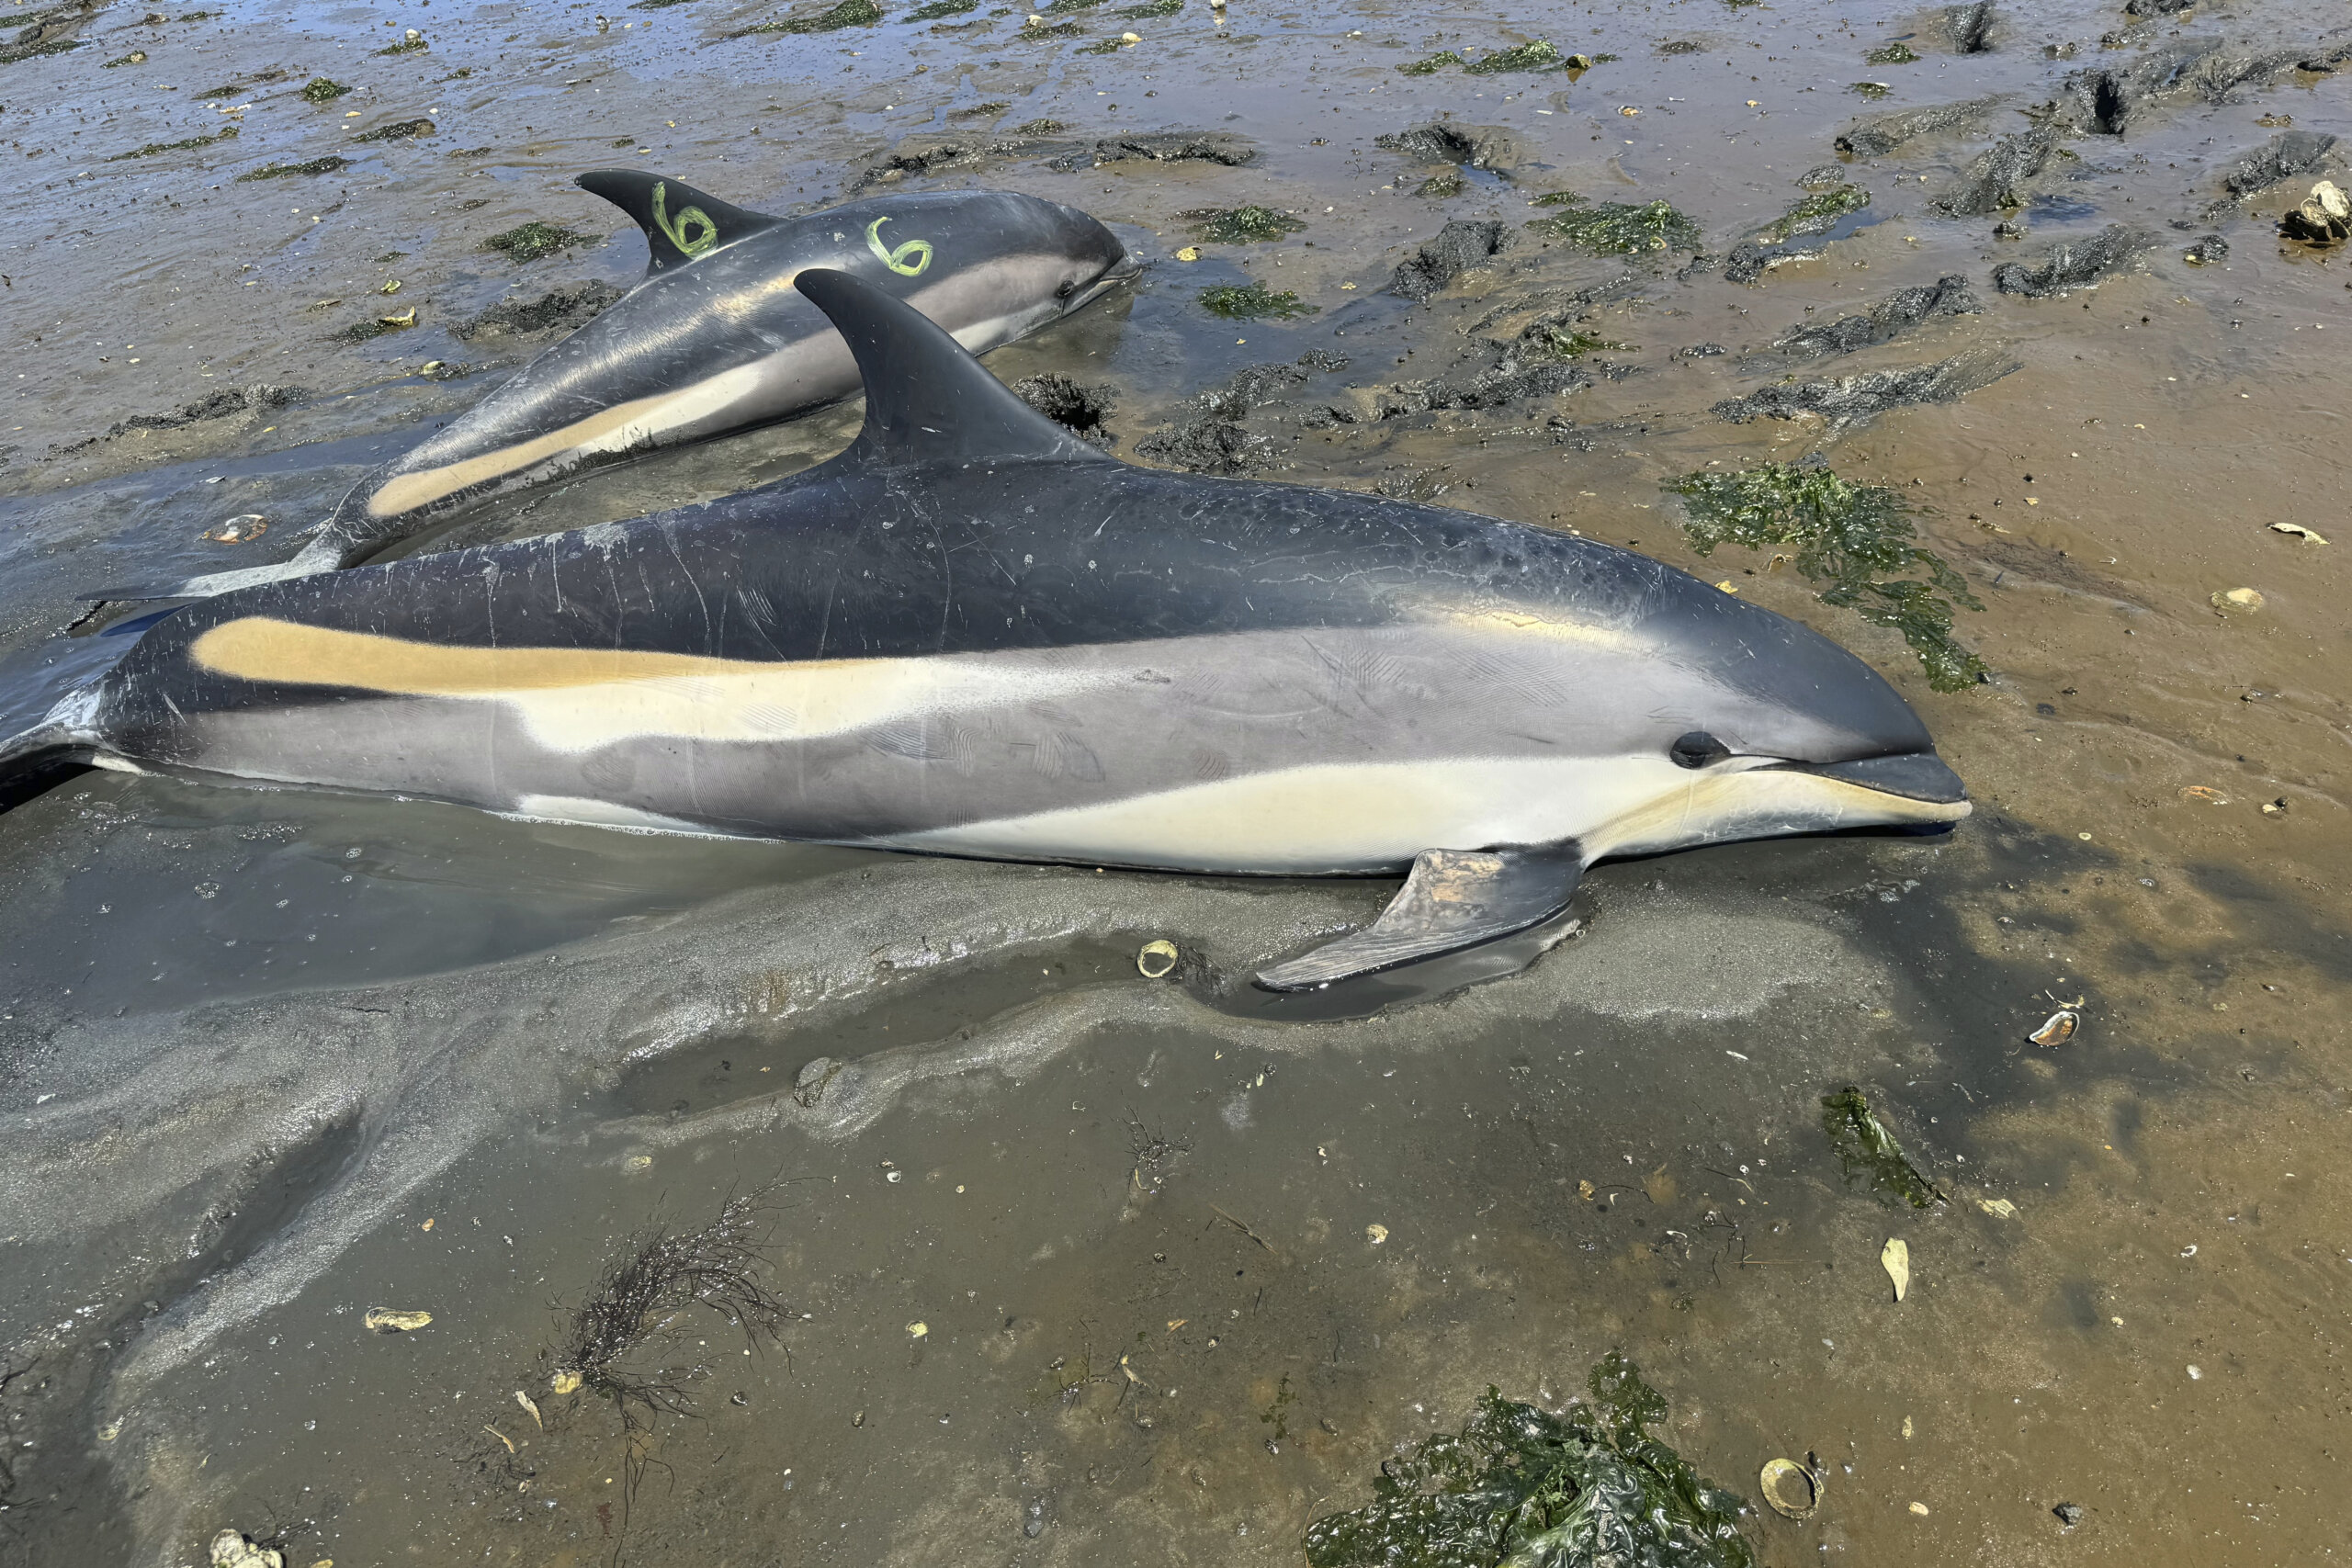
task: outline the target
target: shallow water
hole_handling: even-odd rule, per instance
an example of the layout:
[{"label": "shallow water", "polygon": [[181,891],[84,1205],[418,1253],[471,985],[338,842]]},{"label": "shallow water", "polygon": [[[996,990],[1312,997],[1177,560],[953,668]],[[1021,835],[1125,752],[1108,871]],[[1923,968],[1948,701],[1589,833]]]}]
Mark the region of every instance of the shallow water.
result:
[{"label": "shallow water", "polygon": [[[2346,77],[2303,74],[2152,107],[2121,137],[2068,136],[2006,239],[1927,205],[2074,72],[2203,34],[2283,47],[2342,25],[2330,6],[2261,0],[2102,48],[2120,8],[2003,6],[1990,53],[1951,54],[1937,10],[1668,3],[1489,15],[1415,4],[1069,13],[1079,37],[1023,39],[1019,11],[801,36],[725,36],[785,12],[711,1],[609,12],[445,4],[237,6],[202,22],[99,8],[74,51],[0,66],[18,197],[4,220],[17,396],[0,437],[0,720],[11,728],[112,656],[84,592],[283,554],[363,468],[463,408],[540,342],[449,335],[501,294],[641,267],[636,232],[519,268],[479,244],[526,219],[619,228],[569,176],[606,162],[658,168],[765,210],[834,199],[905,138],[1058,118],[1074,139],[1154,129],[1238,132],[1258,149],[1242,167],[985,157],[900,184],[1001,184],[1087,206],[1155,262],[1139,287],[989,361],[1007,379],[1048,369],[1114,386],[1120,452],[1250,365],[1342,355],[1250,417],[1283,479],[1407,492],[1634,546],[1820,626],[1896,680],[1980,803],[1952,834],[1786,840],[1601,866],[1524,973],[1352,1019],[1269,1010],[1247,975],[1374,913],[1388,886],[1109,874],[518,825],[447,808],[88,773],[8,814],[0,835],[0,1561],[192,1564],[223,1527],[284,1538],[288,1561],[1297,1562],[1307,1519],[1360,1504],[1394,1445],[1458,1425],[1485,1387],[1557,1408],[1618,1348],[1672,1401],[1669,1442],[1750,1499],[1765,1460],[1820,1455],[1827,1490],[1811,1520],[1746,1519],[1764,1562],[2329,1562],[2346,1551],[2347,941],[2342,431],[2352,272],[2270,231],[2319,171],[2207,220],[2223,165],[2280,128],[2352,133]],[[1987,608],[1959,622],[1995,679],[1939,695],[1901,646],[1755,558],[1690,556],[1660,482],[1698,468],[1810,454],[1905,494]],[[775,1345],[688,1317],[659,1349],[694,1403],[631,1440],[606,1403],[551,1392],[552,1348],[617,1246],[758,1190],[774,1229],[766,1280],[796,1316]],[[1396,263],[1452,218],[1523,220],[1540,193],[1677,205],[1721,255],[1787,209],[1852,118],[1991,95],[1989,118],[1842,167],[1871,204],[1751,286],[1520,241],[1420,307],[1380,291]],[[420,548],[575,526],[791,473],[848,439],[854,407],[476,511]],[[1507,407],[1302,425],[1321,404],[1359,412],[1583,292],[1593,386]],[[2008,371],[1962,399],[1849,425],[1713,417],[1728,396],[1962,355]],[[1788,332],[1959,272],[1984,309],[1790,371],[1754,356]],[[1822,1096],[1857,1083],[1952,1201],[1917,1213],[1849,1183],[1820,1125]],[[2117,221],[2157,235],[2144,267],[2056,299],[1998,296],[1988,271]],[[1411,194],[1436,169],[1372,140],[1440,117],[1509,134],[1455,198]],[[1616,58],[1575,73],[1401,75],[1396,63],[1534,39]],[[1190,209],[1254,203],[1299,213],[1302,233],[1179,261]],[[60,448],[254,381],[308,389],[287,406]],[[422,114],[433,136],[357,147],[340,174],[242,185],[230,176]],[[1321,307],[1291,322],[1210,317],[1197,290],[1250,280]],[[350,347],[335,331],[413,302],[420,325]],[[2024,1036],[2079,997],[2084,1026],[2054,1051]],[[105,160],[232,122],[241,134],[201,150]],[[243,547],[198,536],[250,511],[272,531]],[[372,1307],[432,1312],[414,1334],[368,1333]],[[1878,1258],[1905,1238],[1914,1280],[1897,1304]],[[1165,936],[1185,962],[1148,982],[1136,950]],[[325,106],[293,93],[316,73],[359,89]],[[2192,266],[2180,247],[2218,231],[2228,259]],[[286,72],[209,107],[197,92]],[[1862,62],[1902,38],[1917,64]]]}]

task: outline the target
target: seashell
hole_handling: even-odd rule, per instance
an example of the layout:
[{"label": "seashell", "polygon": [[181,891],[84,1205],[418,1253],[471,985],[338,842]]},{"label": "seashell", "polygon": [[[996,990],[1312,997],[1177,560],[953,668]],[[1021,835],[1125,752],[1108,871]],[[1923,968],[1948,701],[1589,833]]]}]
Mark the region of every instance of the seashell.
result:
[{"label": "seashell", "polygon": [[2031,1043],[2047,1048],[2063,1045],[2072,1039],[2080,1025],[2080,1014],[2073,1009],[2064,1009],[2052,1014],[2037,1029],[2028,1036]]},{"label": "seashell", "polygon": [[1139,952],[1136,961],[1137,969],[1145,977],[1155,979],[1164,977],[1172,972],[1179,962],[1180,953],[1175,944],[1163,938],[1148,942]]},{"label": "seashell", "polygon": [[1774,1511],[1790,1519],[1802,1520],[1810,1517],[1819,1506],[1821,1489],[1819,1478],[1814,1472],[1785,1458],[1774,1458],[1763,1466],[1759,1475],[1759,1490],[1765,1501]]},{"label": "seashell", "polygon": [[364,1314],[363,1322],[369,1331],[385,1334],[414,1332],[429,1325],[434,1320],[430,1312],[372,1308]]},{"label": "seashell", "polygon": [[267,531],[268,524],[261,514],[248,513],[232,517],[205,531],[200,536],[207,541],[227,544],[242,544],[253,541]]}]

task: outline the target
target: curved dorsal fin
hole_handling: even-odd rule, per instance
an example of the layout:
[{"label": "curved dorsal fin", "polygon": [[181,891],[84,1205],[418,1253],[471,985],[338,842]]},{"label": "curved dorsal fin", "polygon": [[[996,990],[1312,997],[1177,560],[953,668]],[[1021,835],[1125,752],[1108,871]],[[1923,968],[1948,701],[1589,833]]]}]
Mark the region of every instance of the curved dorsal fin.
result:
[{"label": "curved dorsal fin", "polygon": [[864,382],[867,407],[860,436],[835,462],[845,466],[901,467],[913,464],[972,462],[1001,457],[1052,458],[1078,462],[1116,461],[1027,405],[947,333],[909,304],[845,271],[811,267],[797,273],[794,286],[829,317],[852,350]]},{"label": "curved dorsal fin", "polygon": [[617,205],[644,230],[651,252],[649,275],[686,265],[712,249],[775,225],[780,220],[730,205],[674,179],[634,170],[593,170],[576,176],[578,186]]}]

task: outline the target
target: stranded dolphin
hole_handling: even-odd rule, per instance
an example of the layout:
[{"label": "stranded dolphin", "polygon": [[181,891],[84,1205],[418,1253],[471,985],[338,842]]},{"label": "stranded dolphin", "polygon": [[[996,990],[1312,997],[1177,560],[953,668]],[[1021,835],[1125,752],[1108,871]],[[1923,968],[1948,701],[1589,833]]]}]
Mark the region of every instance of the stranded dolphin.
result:
[{"label": "stranded dolphin", "polygon": [[1533,527],[1374,495],[1146,470],[1102,455],[1025,406],[942,330],[879,288],[837,272],[808,271],[797,283],[839,326],[866,381],[865,425],[853,446],[816,469],[757,490],[625,523],[251,588],[170,612],[108,673],[0,749],[0,780],[74,761],[252,782],[435,797],[527,818],[712,834],[765,836],[1001,859],[1246,874],[1410,874],[1374,924],[1261,975],[1271,988],[1300,990],[1506,935],[1563,910],[1587,865],[1602,856],[1860,825],[1950,823],[1970,806],[1906,702],[1859,659],[1797,624],[1639,555]]},{"label": "stranded dolphin", "polygon": [[611,308],[543,353],[459,419],[362,479],[287,563],[209,574],[160,588],[111,590],[95,597],[119,599],[196,596],[353,565],[426,526],[434,516],[481,497],[545,482],[593,466],[768,423],[855,392],[859,378],[849,352],[822,313],[790,287],[795,275],[808,266],[850,271],[903,298],[978,355],[1020,338],[1077,309],[1139,270],[1109,230],[1077,209],[1012,192],[972,191],[886,197],[787,220],[740,209],[675,181],[629,170],[582,174],[577,183],[621,207],[644,228],[652,256],[646,277]]}]

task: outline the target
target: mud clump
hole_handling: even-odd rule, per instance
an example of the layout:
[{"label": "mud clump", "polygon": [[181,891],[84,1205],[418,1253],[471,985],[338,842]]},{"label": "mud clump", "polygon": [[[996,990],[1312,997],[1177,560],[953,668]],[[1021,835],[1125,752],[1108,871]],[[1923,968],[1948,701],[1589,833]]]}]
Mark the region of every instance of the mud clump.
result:
[{"label": "mud clump", "polygon": [[339,155],[328,155],[299,164],[273,163],[236,176],[237,183],[247,183],[298,176],[312,176],[334,173],[350,165],[352,160]]},{"label": "mud clump", "polygon": [[1918,1171],[1858,1087],[1850,1086],[1822,1100],[1822,1124],[1833,1152],[1839,1160],[1849,1181],[1866,1180],[1873,1190],[1922,1211],[1948,1201],[1939,1186]]},{"label": "mud clump", "polygon": [[2003,294],[2032,298],[2047,298],[2095,284],[2136,261],[2155,244],[2153,235],[2121,225],[2112,225],[2086,241],[2061,243],[2038,267],[2012,262],[1996,266],[1991,276],[1996,288]]},{"label": "mud clump", "polygon": [[1307,224],[1294,215],[1255,205],[1228,209],[1195,209],[1179,215],[1194,226],[1196,235],[1204,241],[1220,243],[1248,243],[1273,242],[1304,230]]},{"label": "mud clump", "polygon": [[[1724,275],[1727,282],[1743,285],[1753,283],[1766,273],[1786,265],[1819,259],[1826,254],[1826,245],[1803,243],[1767,247],[1749,241],[1735,246],[1724,261]],[[1685,269],[1685,276],[1696,275],[1694,269]]]},{"label": "mud clump", "polygon": [[1377,399],[1374,417],[1382,421],[1440,410],[1486,410],[1510,406],[1537,398],[1580,390],[1594,384],[1596,377],[1555,352],[1520,353],[1497,349],[1487,364],[1436,380],[1398,384]]},{"label": "mud clump", "polygon": [[1302,384],[1312,375],[1345,370],[1348,359],[1312,349],[1292,363],[1272,362],[1244,368],[1223,387],[1198,395],[1183,417],[1142,437],[1136,446],[1137,455],[1186,471],[1227,477],[1244,477],[1272,466],[1275,458],[1272,440],[1246,429],[1242,422],[1253,410],[1272,401],[1274,392]]},{"label": "mud clump", "polygon": [[1961,54],[1983,53],[1992,51],[1995,14],[1992,0],[1976,0],[1973,3],[1949,6],[1943,15],[1947,36],[1954,51]]},{"label": "mud clump", "polygon": [[2127,15],[2136,17],[2148,17],[2177,15],[2192,9],[2198,0],[2129,0],[2124,9]]},{"label": "mud clump", "polygon": [[1956,186],[1929,201],[1931,209],[1951,217],[1978,216],[2021,206],[2026,200],[2026,183],[2041,173],[2058,150],[2057,134],[2045,126],[2006,138],[1971,162]]},{"label": "mud clump", "polygon": [[167,414],[138,414],[115,423],[100,436],[90,437],[55,448],[60,455],[81,451],[102,440],[115,438],[132,432],[170,430],[242,413],[259,413],[286,407],[308,396],[307,389],[258,383],[245,387],[220,389]]},{"label": "mud clump", "polygon": [[1999,102],[1996,97],[1900,111],[1859,121],[1833,141],[1836,151],[1855,157],[1873,157],[1891,152],[1908,141],[1924,135],[1971,126],[1983,118]]},{"label": "mud clump", "polygon": [[1558,1416],[1487,1389],[1459,1434],[1440,1433],[1406,1446],[1382,1464],[1368,1506],[1316,1519],[1306,1527],[1303,1543],[1308,1568],[1489,1568],[1499,1563],[1575,1568],[1754,1568],[1757,1559],[1736,1526],[1747,1505],[1713,1483],[1646,1428],[1666,1419],[1670,1407],[1622,1354],[1612,1351],[1590,1371],[1589,1397]]},{"label": "mud clump", "polygon": [[1699,229],[1689,218],[1663,199],[1643,204],[1592,202],[1573,192],[1560,192],[1539,198],[1537,205],[1564,207],[1566,210],[1530,224],[1533,231],[1563,240],[1574,247],[1597,254],[1633,255],[1659,251],[1697,252],[1702,243]]},{"label": "mud clump", "polygon": [[1392,292],[1415,302],[1424,302],[1465,272],[1481,265],[1509,246],[1510,237],[1503,222],[1495,220],[1459,220],[1447,223],[1435,239],[1423,244],[1396,268],[1388,287]]},{"label": "mud clump", "polygon": [[1760,416],[1786,420],[1810,414],[1823,418],[1835,434],[1896,407],[1951,402],[2018,367],[2014,364],[1990,363],[1978,356],[1964,355],[1932,365],[1878,371],[1838,378],[1769,386],[1747,397],[1726,400],[1713,406],[1712,412],[1727,422],[1746,423]]},{"label": "mud clump", "polygon": [[1788,546],[1795,570],[1816,585],[1822,603],[1853,610],[1868,621],[1898,632],[1918,659],[1933,689],[1943,692],[1960,691],[1986,678],[1985,665],[1951,636],[1955,608],[1984,609],[1959,572],[1939,556],[1918,545],[1908,507],[1893,489],[1849,483],[1827,468],[1767,463],[1736,473],[1698,470],[1663,487],[1682,501],[1687,537],[1702,557],[1728,542],[1754,549]]},{"label": "mud clump", "polygon": [[1774,342],[1771,348],[1785,358],[1803,361],[1832,356],[1890,342],[1933,318],[1980,312],[1982,309],[1963,276],[1954,274],[1940,277],[1935,285],[1901,289],[1872,305],[1867,311],[1799,328]]},{"label": "mud clump", "polygon": [[353,138],[354,143],[368,143],[415,139],[436,134],[437,128],[432,119],[420,118],[393,123],[363,133]]},{"label": "mud clump", "polygon": [[2226,197],[2209,209],[2209,213],[2223,210],[2238,201],[2307,173],[2323,161],[2335,145],[2335,136],[2305,130],[2288,130],[2274,136],[2262,147],[2241,156],[2224,168],[2222,182]]},{"label": "mud clump", "polygon": [[1517,144],[1510,133],[1498,128],[1468,126],[1440,121],[1375,137],[1375,146],[1423,161],[1442,162],[1498,173],[1519,161]]},{"label": "mud clump", "polygon": [[2227,257],[2230,248],[2224,237],[2218,233],[2212,233],[2204,236],[2183,250],[2183,259],[2192,265],[2202,265],[2217,264]]},{"label": "mud clump", "polygon": [[1164,163],[1205,162],[1226,166],[1239,166],[1254,160],[1257,151],[1243,138],[1225,133],[1167,132],[1137,134],[1098,140],[1082,161],[1057,160],[1053,166],[1061,172],[1132,161]]},{"label": "mud clump", "polygon": [[535,220],[487,238],[482,243],[482,249],[502,252],[517,264],[526,264],[576,246],[601,243],[593,236]]},{"label": "mud clump", "polygon": [[1048,372],[1012,382],[1010,389],[1028,405],[1090,443],[1107,450],[1116,442],[1102,422],[1115,402],[1115,389],[1108,384],[1086,385],[1062,374]]},{"label": "mud clump", "polygon": [[531,299],[504,299],[478,315],[452,324],[449,330],[460,341],[470,342],[481,336],[530,335],[554,331],[572,331],[590,321],[621,298],[624,291],[609,283],[594,279],[560,285]]},{"label": "mud clump", "polygon": [[2185,39],[2150,51],[2127,66],[2096,68],[2068,77],[2058,99],[2057,116],[2078,134],[2120,136],[2147,111],[2168,98],[2196,96],[2218,107],[2237,86],[2261,83],[2303,65],[2307,46],[2264,51],[2228,48],[2218,37]]}]

